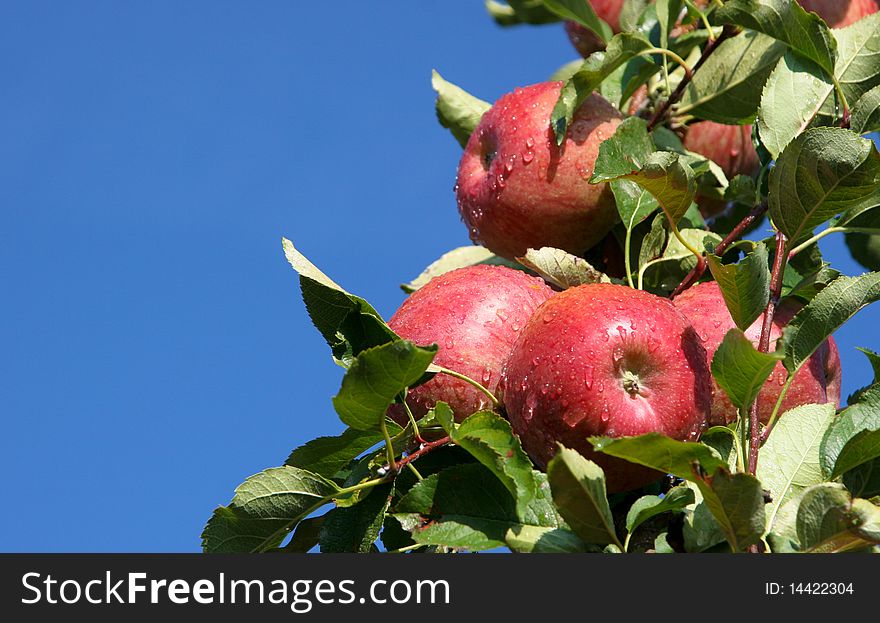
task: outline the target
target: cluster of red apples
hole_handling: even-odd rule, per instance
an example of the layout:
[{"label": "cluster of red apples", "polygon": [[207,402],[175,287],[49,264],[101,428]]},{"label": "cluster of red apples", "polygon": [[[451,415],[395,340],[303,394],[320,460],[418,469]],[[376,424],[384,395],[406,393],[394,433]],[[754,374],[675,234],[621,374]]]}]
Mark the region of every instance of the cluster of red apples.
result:
[{"label": "cluster of red apples", "polygon": [[[599,283],[555,291],[541,279],[504,266],[478,265],[443,273],[412,294],[388,322],[393,331],[415,343],[440,345],[434,362],[476,380],[498,397],[503,411],[534,463],[543,469],[561,444],[579,451],[604,467],[609,492],[643,486],[658,474],[593,451],[588,437],[636,435],[655,432],[680,440],[696,440],[708,426],[734,422],[738,412],[710,375],[711,358],[727,332],[736,327],[715,281],[698,283],[672,300],[623,285]],[[557,147],[549,124],[562,83],[549,82],[521,88],[500,98],[484,116],[470,137],[459,164],[456,191],[459,209],[473,240],[507,260],[523,256],[528,249],[554,247],[579,256],[598,245],[619,219],[612,193],[605,185],[588,183],[601,142],[613,135],[624,116],[597,93],[589,97],[576,112],[562,147]],[[747,126],[728,126],[702,120],[685,128],[684,146],[717,162],[728,176],[756,174],[759,164]],[[840,358],[831,337],[798,372],[782,404],[782,410],[810,403],[840,403]],[[439,401],[449,403],[459,421],[478,410],[493,407],[484,393],[461,380],[442,374],[409,392],[406,402],[418,418]],[[876,0],[799,0],[806,9],[818,12],[832,27],[842,27],[878,10]],[[780,362],[758,396],[759,416],[766,423],[787,376]],[[594,11],[617,31],[622,0],[592,0]],[[565,27],[575,47],[585,56],[596,49],[593,35],[578,25]],[[785,299],[774,317],[771,345],[798,309],[798,302]],[[758,345],[761,318],[745,334]],[[407,417],[397,404],[390,415],[403,423]],[[638,114],[638,95],[629,113]]]}]

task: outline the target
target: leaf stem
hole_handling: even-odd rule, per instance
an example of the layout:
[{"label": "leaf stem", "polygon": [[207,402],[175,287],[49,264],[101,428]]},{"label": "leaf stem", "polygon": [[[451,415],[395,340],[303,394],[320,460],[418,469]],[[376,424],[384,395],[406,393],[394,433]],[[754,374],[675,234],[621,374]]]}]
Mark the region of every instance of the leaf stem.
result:
[{"label": "leaf stem", "polygon": [[405,389],[404,399],[402,403],[407,414],[409,422],[413,429],[413,436],[416,441],[420,443],[424,441],[420,434],[419,428],[413,413],[411,409],[406,401],[406,391]]},{"label": "leaf stem", "polygon": [[693,77],[706,60],[719,46],[723,41],[734,36],[738,33],[738,28],[730,25],[725,25],[721,33],[717,38],[709,40],[704,48],[700,58],[690,71],[686,71],[685,75],[676,88],[662,104],[658,106],[648,124],[648,131],[651,131],[656,126],[664,120],[671,107],[680,100]]},{"label": "leaf stem", "polygon": [[395,454],[392,440],[388,431],[387,424],[384,416],[381,421],[381,428],[385,441],[386,456],[387,456],[389,467],[392,472],[397,472],[397,467],[395,463]]},{"label": "leaf stem", "polygon": [[778,418],[780,411],[782,402],[791,386],[794,379],[794,374],[789,373],[785,383],[782,388],[776,402],[763,434],[763,439],[765,442],[768,435],[769,435]]},{"label": "leaf stem", "polygon": [[[624,245],[624,257],[626,274],[629,287],[635,288],[632,277],[631,258],[630,259],[631,249],[631,238],[632,230],[631,228],[627,228]],[[639,289],[641,289],[640,285]]]},{"label": "leaf stem", "polygon": [[[762,353],[768,353],[773,319],[775,311],[780,299],[782,286],[782,277],[787,260],[786,247],[786,236],[780,231],[776,231],[776,247],[771,276],[769,301],[765,310],[758,350]],[[748,459],[749,459],[749,473],[753,475],[756,473],[758,454],[762,439],[758,414],[759,401],[757,397],[749,410],[749,422],[750,444]]]},{"label": "leaf stem", "polygon": [[419,481],[425,480],[424,479],[424,478],[417,469],[412,463],[407,463],[406,467],[410,470],[417,479]]},{"label": "leaf stem", "polygon": [[476,381],[462,374],[441,366],[434,364],[440,373],[444,373],[458,379],[462,380],[478,389],[489,398],[495,408],[500,407],[500,401],[496,398],[492,392]]},{"label": "leaf stem", "polygon": [[789,260],[796,255],[810,246],[814,244],[824,237],[833,233],[849,233],[880,234],[880,228],[860,227],[855,227],[835,226],[833,227],[828,227],[792,249],[789,253]]},{"label": "leaf stem", "polygon": [[850,111],[847,100],[837,77],[832,72],[831,77],[839,103],[842,108],[840,127],[843,128],[848,128],[850,124]]},{"label": "leaf stem", "polygon": [[622,549],[623,552],[626,553],[628,552],[628,547],[632,536],[632,532],[628,532],[625,538]]},{"label": "leaf stem", "polygon": [[[753,223],[764,215],[768,208],[767,202],[763,202],[752,209],[715,248],[714,254],[720,257],[725,253],[732,244],[736,242]],[[704,261],[701,267],[700,263],[692,270],[672,293],[670,298],[674,298],[693,285],[705,272],[706,264]]]}]

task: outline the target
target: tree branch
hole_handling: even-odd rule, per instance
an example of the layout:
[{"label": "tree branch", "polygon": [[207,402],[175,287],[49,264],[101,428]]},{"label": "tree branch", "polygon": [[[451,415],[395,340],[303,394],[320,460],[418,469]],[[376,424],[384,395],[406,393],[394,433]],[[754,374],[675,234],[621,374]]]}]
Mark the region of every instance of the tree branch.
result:
[{"label": "tree branch", "polygon": [[[769,207],[766,202],[763,202],[751,210],[715,248],[715,254],[721,257],[733,243],[737,241],[750,226],[758,219],[762,217]],[[706,262],[704,261],[697,264],[672,293],[670,298],[674,298],[690,287],[704,274],[706,267]]]},{"label": "tree branch", "polygon": [[692,80],[694,75],[710,55],[717,49],[722,42],[736,35],[739,31],[737,27],[730,25],[725,25],[722,30],[721,34],[715,39],[709,40],[702,53],[700,58],[689,73],[687,72],[676,88],[664,102],[657,107],[654,114],[648,123],[648,131],[650,132],[657,125],[662,122],[671,107],[681,99],[687,86]]},{"label": "tree branch", "polygon": [[[771,275],[770,292],[769,300],[764,313],[758,351],[764,353],[769,351],[770,338],[773,320],[781,295],[782,278],[787,258],[785,251],[786,243],[786,236],[781,232],[777,230],[775,254]],[[749,413],[750,429],[749,473],[754,475],[756,470],[758,454],[762,438],[758,416],[758,399],[756,399],[751,406]]]}]

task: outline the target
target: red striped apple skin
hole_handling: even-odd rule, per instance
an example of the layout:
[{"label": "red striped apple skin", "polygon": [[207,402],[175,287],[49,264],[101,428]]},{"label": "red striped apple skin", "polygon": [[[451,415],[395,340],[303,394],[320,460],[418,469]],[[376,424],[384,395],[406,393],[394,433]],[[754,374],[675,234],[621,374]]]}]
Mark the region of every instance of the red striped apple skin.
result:
[{"label": "red striped apple skin", "polygon": [[561,82],[546,82],[522,88],[503,96],[486,112],[470,137],[460,162],[455,189],[459,211],[473,241],[508,259],[523,255],[528,248],[555,247],[580,255],[600,240],[619,219],[612,194],[606,184],[589,184],[600,143],[612,135],[623,118],[618,110],[598,94],[591,94],[576,112],[562,148],[557,147],[550,126],[550,115],[560,93]]},{"label": "red striped apple skin", "polygon": [[[829,337],[798,372],[782,403],[780,413],[799,405],[832,403],[839,407],[841,387],[841,365],[838,350],[833,338]],[[674,303],[691,321],[706,350],[710,362],[726,333],[735,326],[716,282],[705,282],[692,287],[675,298]],[[780,361],[758,396],[758,412],[760,421],[765,423],[769,420],[786,378],[785,368]],[[713,380],[713,399],[709,422],[713,425],[722,425],[734,421],[737,415],[736,409],[724,392]],[[794,299],[783,300],[775,314],[771,332],[771,350],[782,333],[782,330],[802,306]],[[745,333],[756,346],[760,338],[763,317],[759,317]]]},{"label": "red striped apple skin", "polygon": [[[440,348],[433,362],[476,380],[494,393],[500,378],[501,370],[519,333],[537,307],[555,293],[542,280],[520,271],[501,266],[479,265],[458,269],[438,276],[409,296],[387,323],[398,335],[419,345],[437,344]],[[488,397],[470,384],[445,374],[437,374],[432,380],[408,392],[407,401],[416,418],[423,416],[438,401],[448,402],[459,421],[475,411],[494,408]],[[392,405],[388,415],[404,425],[408,419],[403,405]]]},{"label": "red striped apple skin", "polygon": [[573,287],[549,299],[537,310],[517,340],[505,367],[500,391],[512,429],[519,435],[524,448],[536,464],[544,468],[557,450],[557,443],[579,451],[605,469],[608,491],[621,491],[645,485],[660,474],[593,451],[587,437],[605,435],[615,437],[657,432],[681,440],[695,440],[704,428],[710,407],[711,381],[705,350],[688,320],[666,299],[638,290],[614,284],[595,284]]}]

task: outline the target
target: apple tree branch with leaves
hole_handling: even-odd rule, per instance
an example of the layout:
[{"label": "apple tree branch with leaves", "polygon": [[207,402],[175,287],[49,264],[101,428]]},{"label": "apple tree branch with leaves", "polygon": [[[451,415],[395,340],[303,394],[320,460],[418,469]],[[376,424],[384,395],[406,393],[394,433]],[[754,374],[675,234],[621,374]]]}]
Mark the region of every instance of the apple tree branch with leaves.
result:
[{"label": "apple tree branch with leaves", "polygon": [[583,59],[567,64],[536,85],[515,85],[492,105],[433,73],[437,118],[463,148],[454,196],[474,246],[452,249],[402,288],[409,296],[388,322],[365,300],[341,288],[284,239],[283,252],[297,275],[305,308],[343,374],[332,406],[347,429],[338,436],[319,437],[293,450],[284,464],[248,477],[229,503],[214,510],[201,536],[205,552],[475,552],[503,547],[515,552],[880,552],[880,355],[864,348],[876,381],[841,402],[841,360],[832,334],[866,306],[880,300],[880,272],[844,275],[823,260],[817,242],[827,236],[844,235],[854,258],[869,271],[880,271],[880,155],[867,135],[880,129],[880,7],[875,0],[507,0],[486,0],[488,16],[502,27],[561,23]]}]

